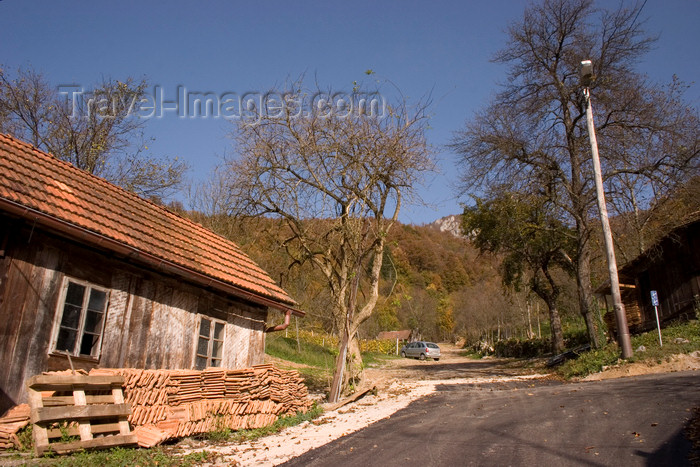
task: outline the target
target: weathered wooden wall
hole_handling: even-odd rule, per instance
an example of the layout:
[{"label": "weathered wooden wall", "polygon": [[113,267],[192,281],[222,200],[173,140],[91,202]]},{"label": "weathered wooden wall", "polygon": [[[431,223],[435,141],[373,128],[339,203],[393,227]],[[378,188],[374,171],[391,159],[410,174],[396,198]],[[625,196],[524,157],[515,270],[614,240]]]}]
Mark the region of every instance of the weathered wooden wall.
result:
[{"label": "weathered wooden wall", "polygon": [[74,367],[87,369],[96,367],[164,369],[193,368],[200,313],[226,321],[223,367],[233,369],[244,368],[263,363],[264,347],[264,330],[267,309],[197,287],[179,279],[143,269],[109,253],[95,250],[37,229],[25,223],[0,216],[0,353],[0,414],[9,407],[24,400],[26,396],[25,380],[44,371],[70,368],[67,357],[50,354],[51,334],[56,316],[61,284],[65,275],[111,289],[101,350],[100,359],[73,358]]},{"label": "weathered wooden wall", "polygon": [[653,329],[656,325],[654,308],[651,303],[650,290],[656,290],[659,298],[659,313],[661,322],[688,315],[692,315],[700,294],[700,222],[696,222],[668,237],[643,257],[622,269],[625,274],[632,277],[636,286],[636,299],[641,311],[642,321],[639,326],[639,330]]}]

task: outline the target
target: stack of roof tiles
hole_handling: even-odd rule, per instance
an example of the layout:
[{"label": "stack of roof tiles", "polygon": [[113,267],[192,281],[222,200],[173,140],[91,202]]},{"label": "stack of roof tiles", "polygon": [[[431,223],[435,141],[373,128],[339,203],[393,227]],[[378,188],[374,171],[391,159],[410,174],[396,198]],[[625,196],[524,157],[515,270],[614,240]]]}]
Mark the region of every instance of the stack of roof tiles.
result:
[{"label": "stack of roof tiles", "polygon": [[[252,368],[237,370],[209,369],[202,371],[180,370],[104,369],[92,369],[88,375],[122,375],[125,379],[123,390],[125,402],[131,405],[131,414],[128,419],[141,447],[152,447],[169,439],[199,434],[226,428],[234,430],[260,428],[274,423],[278,417],[308,411],[312,404],[302,379],[296,371],[281,370],[271,365],[260,365]],[[29,407],[25,403],[8,411],[0,421],[0,449],[19,448],[20,444],[16,432],[29,423]]]},{"label": "stack of roof tiles", "polygon": [[22,448],[17,432],[23,428],[29,423],[30,417],[30,410],[28,404],[22,404],[12,408],[3,415],[0,419],[0,449],[17,449]]},{"label": "stack of roof tiles", "polygon": [[280,416],[308,411],[312,404],[302,379],[296,371],[280,370],[271,365],[262,365],[247,369],[238,370],[208,369],[203,371],[181,370],[92,369],[90,375],[108,374],[125,376],[124,393],[125,402],[131,404],[132,412],[129,419],[142,447],[150,447],[170,438],[188,436],[226,428],[237,430],[263,427],[271,424]]}]

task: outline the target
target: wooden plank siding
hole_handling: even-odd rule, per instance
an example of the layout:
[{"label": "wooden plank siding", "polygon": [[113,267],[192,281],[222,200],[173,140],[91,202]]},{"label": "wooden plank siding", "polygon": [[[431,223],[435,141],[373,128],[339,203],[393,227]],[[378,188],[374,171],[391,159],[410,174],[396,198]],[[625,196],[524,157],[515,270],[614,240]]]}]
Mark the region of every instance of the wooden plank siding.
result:
[{"label": "wooden plank siding", "polygon": [[[700,298],[700,221],[695,221],[674,230],[643,254],[628,263],[620,269],[620,282],[634,285],[633,289],[623,291],[623,302],[627,310],[630,332],[636,333],[656,328],[656,320],[654,308],[651,303],[650,292],[656,289],[659,300],[659,317],[662,325],[676,319],[686,319],[694,316],[696,307]],[[614,327],[614,317],[608,317],[609,327]],[[631,319],[630,311],[638,319]]]},{"label": "wooden plank siding", "polygon": [[635,276],[637,286],[639,302],[643,310],[644,320],[643,328],[652,328],[656,325],[654,311],[650,298],[650,290],[657,290],[660,304],[659,309],[659,316],[662,321],[692,315],[694,312],[695,302],[700,296],[700,222],[696,222],[677,232],[671,237],[665,238],[658,246],[656,250],[630,268]]},{"label": "wooden plank siding", "polygon": [[230,369],[244,368],[263,363],[265,321],[267,317],[267,308],[196,286],[178,278],[142,268],[127,258],[119,258],[115,254],[86,247],[74,241],[34,228],[30,224],[3,217],[0,213],[0,241],[7,236],[6,247],[0,261],[0,363],[0,414],[13,405],[26,401],[25,382],[32,376],[43,372],[70,368],[67,356],[50,354],[52,334],[57,315],[57,307],[65,276],[110,290],[100,356],[96,359],[72,357],[74,368],[96,368],[193,369],[201,313],[226,321],[222,367]]},{"label": "wooden plank siding", "polygon": [[[8,325],[2,332],[2,339],[5,344],[0,351],[0,361],[4,370],[0,377],[2,413],[7,407],[6,398],[18,392],[24,393],[23,382],[29,377],[44,370],[47,358],[46,343],[50,338],[56,303],[55,296],[58,290],[56,269],[60,250],[44,243],[37,243],[37,248],[30,250],[22,247],[37,238],[39,234],[25,227],[10,235],[7,247],[7,256],[11,259],[7,272],[7,281],[3,281],[3,285],[0,294],[3,298],[0,313],[0,322]],[[13,251],[19,251],[19,255],[12,255]],[[36,355],[43,355],[37,360]]]}]

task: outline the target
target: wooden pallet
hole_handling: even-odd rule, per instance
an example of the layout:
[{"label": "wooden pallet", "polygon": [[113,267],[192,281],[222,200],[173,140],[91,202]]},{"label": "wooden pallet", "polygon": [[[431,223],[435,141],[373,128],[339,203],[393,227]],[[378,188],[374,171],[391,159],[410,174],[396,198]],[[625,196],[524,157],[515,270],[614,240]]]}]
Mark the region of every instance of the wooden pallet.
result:
[{"label": "wooden pallet", "polygon": [[[136,435],[130,432],[128,420],[131,410],[129,404],[125,404],[122,389],[124,378],[120,376],[91,376],[79,374],[64,374],[50,375],[46,374],[32,377],[28,382],[28,396],[33,426],[33,436],[36,456],[40,456],[49,451],[60,454],[68,453],[84,449],[101,449],[136,444]],[[79,440],[64,440],[79,437]]]}]

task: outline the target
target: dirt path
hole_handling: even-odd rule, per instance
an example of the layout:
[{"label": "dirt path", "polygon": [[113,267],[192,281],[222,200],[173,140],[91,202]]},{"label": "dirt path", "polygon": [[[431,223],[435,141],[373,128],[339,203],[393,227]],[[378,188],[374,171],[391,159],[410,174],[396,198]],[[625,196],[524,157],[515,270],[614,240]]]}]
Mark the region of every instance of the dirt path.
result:
[{"label": "dirt path", "polygon": [[515,361],[511,359],[487,358],[476,360],[460,355],[463,351],[450,344],[440,344],[441,352],[441,357],[439,361],[427,360],[423,361],[407,358],[391,360],[380,368],[369,368],[365,370],[365,376],[364,387],[370,386],[385,387],[395,381],[423,381],[474,378],[495,378],[502,377],[506,378],[534,374],[548,374],[544,359],[535,359],[527,361]]}]

